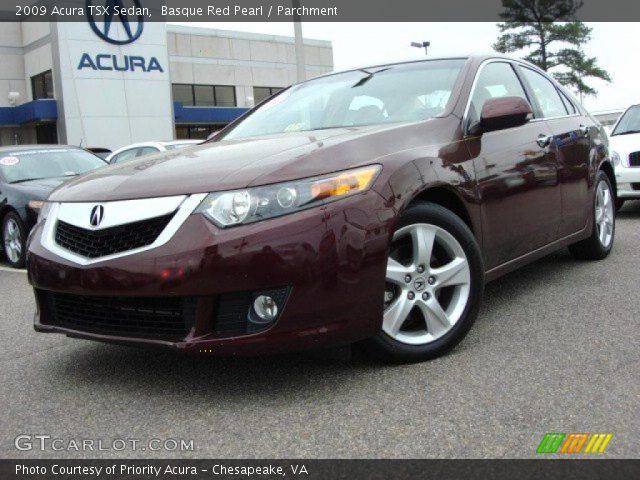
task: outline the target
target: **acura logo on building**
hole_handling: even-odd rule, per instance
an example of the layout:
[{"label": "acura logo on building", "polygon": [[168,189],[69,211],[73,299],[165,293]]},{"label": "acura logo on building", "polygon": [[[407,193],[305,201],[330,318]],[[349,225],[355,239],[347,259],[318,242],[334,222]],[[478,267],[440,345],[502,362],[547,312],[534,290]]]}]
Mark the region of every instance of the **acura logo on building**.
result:
[{"label": "acura logo on building", "polygon": [[[140,13],[129,19],[129,11],[142,12],[141,0],[104,0],[104,6],[100,5],[94,5],[94,0],[86,0],[86,14],[90,25],[92,29],[99,37],[108,42],[113,44],[120,45],[131,43],[138,39],[142,33],[144,23],[144,16]],[[118,17],[124,30],[124,38],[118,36],[112,28],[112,24],[114,17]],[[123,2],[132,3],[134,8],[125,6]]]},{"label": "acura logo on building", "polygon": [[92,208],[90,216],[90,222],[91,226],[96,227],[98,227],[102,221],[104,216],[104,207],[101,205],[97,205]]}]

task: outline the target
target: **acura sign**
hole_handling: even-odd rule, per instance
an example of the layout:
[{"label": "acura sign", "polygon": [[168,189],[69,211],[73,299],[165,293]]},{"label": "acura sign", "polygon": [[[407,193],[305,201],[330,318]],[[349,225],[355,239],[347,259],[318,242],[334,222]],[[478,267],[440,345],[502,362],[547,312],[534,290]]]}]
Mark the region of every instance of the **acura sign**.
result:
[{"label": "acura sign", "polygon": [[[140,0],[133,0],[133,6],[126,7],[121,0],[106,0],[103,6],[95,5],[93,0],[86,0],[86,12],[89,23],[94,33],[107,42],[118,45],[122,45],[134,42],[142,33],[144,25],[144,18],[143,14],[145,10],[141,5]],[[125,34],[125,38],[120,38],[116,36],[111,28],[115,16],[119,20],[124,30]],[[133,13],[134,19],[130,19],[130,13]]]},{"label": "acura sign", "polygon": [[150,72],[154,71],[165,72],[156,57],[152,57],[147,61],[144,57],[138,56],[131,56],[125,55],[119,58],[117,55],[103,54],[98,54],[92,57],[89,53],[83,53],[78,66],[78,71],[87,68],[94,70],[111,71],[126,71],[135,72],[133,71]]},{"label": "acura sign", "polygon": [[[121,46],[133,43],[141,36],[144,28],[144,16],[147,9],[141,5],[141,0],[103,0],[103,5],[98,5],[96,0],[86,0],[86,14],[89,25],[95,34],[103,40],[111,44]],[[141,56],[121,55],[102,53],[95,54],[83,53],[77,66],[77,70],[90,69],[95,71],[142,72],[164,72],[164,70],[156,57],[146,58]],[[113,25],[118,21],[122,27],[120,31]]]}]

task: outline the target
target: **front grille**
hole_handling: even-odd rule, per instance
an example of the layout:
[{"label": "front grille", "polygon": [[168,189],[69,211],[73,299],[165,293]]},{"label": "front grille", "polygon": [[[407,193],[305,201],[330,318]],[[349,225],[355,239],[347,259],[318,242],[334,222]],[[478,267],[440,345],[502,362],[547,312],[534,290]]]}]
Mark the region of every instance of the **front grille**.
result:
[{"label": "front grille", "polygon": [[95,258],[135,249],[149,245],[153,243],[171,220],[173,213],[167,215],[99,230],[90,230],[75,226],[59,220],[56,227],[55,240],[57,244],[68,250],[88,258]]},{"label": "front grille", "polygon": [[102,297],[42,292],[47,304],[48,317],[45,323],[84,332],[115,336],[140,337],[159,339],[176,340],[184,338],[195,323],[196,297]]},{"label": "front grille", "polygon": [[634,152],[629,155],[629,165],[633,167],[640,167],[640,151],[636,152]]},{"label": "front grille", "polygon": [[631,183],[631,186],[633,190],[640,191],[640,183]]}]

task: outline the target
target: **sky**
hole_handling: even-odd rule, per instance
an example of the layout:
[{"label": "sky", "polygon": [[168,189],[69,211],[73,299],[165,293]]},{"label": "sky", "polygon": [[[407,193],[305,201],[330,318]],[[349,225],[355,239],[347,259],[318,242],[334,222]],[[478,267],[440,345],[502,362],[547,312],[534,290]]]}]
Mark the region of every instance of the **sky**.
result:
[{"label": "sky", "polygon": [[[309,38],[329,40],[333,43],[334,64],[335,71],[373,64],[424,58],[424,50],[409,46],[412,41],[430,41],[429,56],[436,57],[474,53],[490,53],[499,32],[495,23],[346,23],[302,23],[303,35]],[[640,64],[637,60],[637,53],[640,49],[639,23],[587,23],[592,29],[592,40],[584,47],[587,55],[597,57],[599,65],[608,71],[613,80],[610,84],[599,80],[589,79],[588,83],[598,91],[597,96],[584,98],[584,106],[592,112],[625,108],[632,103],[640,103]],[[289,23],[272,22],[266,23],[219,22],[194,24],[212,28],[279,35],[293,35],[293,25]]]}]

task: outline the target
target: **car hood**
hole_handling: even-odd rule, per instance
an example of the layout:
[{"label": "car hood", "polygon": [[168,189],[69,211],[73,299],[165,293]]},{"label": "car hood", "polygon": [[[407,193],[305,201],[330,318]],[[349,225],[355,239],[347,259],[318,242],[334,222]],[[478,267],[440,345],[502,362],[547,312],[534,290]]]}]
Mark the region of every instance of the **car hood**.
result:
[{"label": "car hood", "polygon": [[610,149],[615,151],[623,157],[627,156],[630,152],[640,151],[640,133],[633,134],[617,135],[610,137]]},{"label": "car hood", "polygon": [[45,200],[55,188],[68,181],[70,177],[54,177],[50,178],[46,178],[10,184],[14,189],[21,192],[35,200]]},{"label": "car hood", "polygon": [[[64,202],[105,201],[168,196],[229,190],[298,179],[346,169],[374,162],[377,158],[390,152],[405,149],[412,140],[425,142],[425,126],[437,119],[433,119],[418,123],[330,129],[207,143],[152,155],[119,165],[112,165],[78,177],[55,191],[50,200]],[[405,134],[397,134],[400,129],[406,130]]]}]

